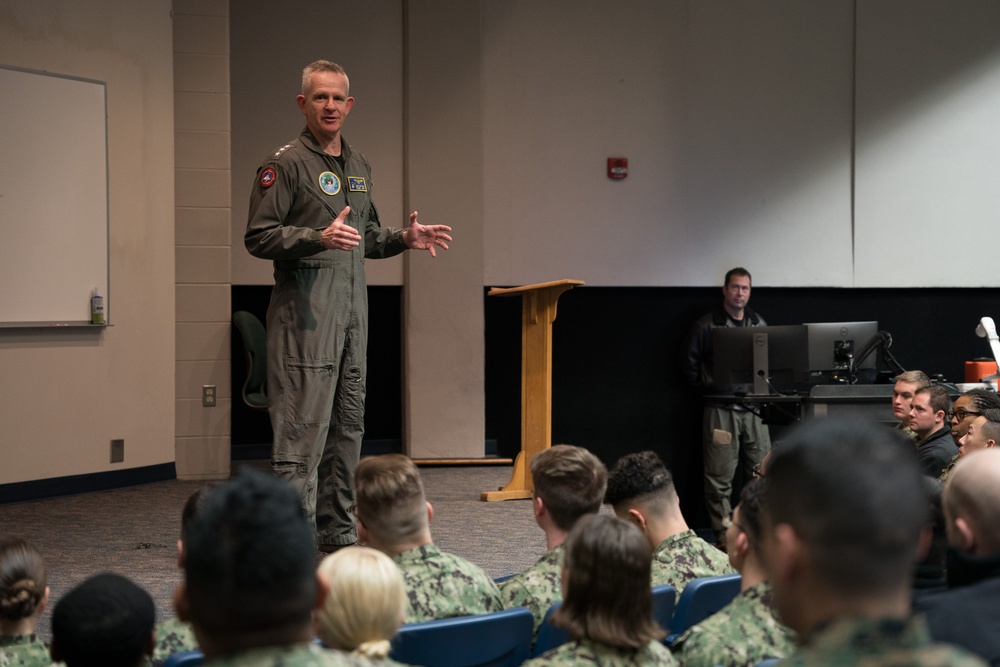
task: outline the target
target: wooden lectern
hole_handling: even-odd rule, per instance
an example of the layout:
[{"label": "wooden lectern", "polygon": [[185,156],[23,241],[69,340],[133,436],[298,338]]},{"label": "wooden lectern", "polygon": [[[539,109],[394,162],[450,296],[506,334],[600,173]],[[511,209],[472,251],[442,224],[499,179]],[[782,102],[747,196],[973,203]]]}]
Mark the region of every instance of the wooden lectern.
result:
[{"label": "wooden lectern", "polygon": [[481,501],[496,501],[532,498],[533,488],[529,464],[534,455],[551,446],[552,325],[556,317],[558,297],[564,292],[585,282],[568,279],[513,288],[493,288],[487,294],[491,296],[522,296],[522,371],[521,450],[516,458],[510,482],[499,490],[481,493]]}]

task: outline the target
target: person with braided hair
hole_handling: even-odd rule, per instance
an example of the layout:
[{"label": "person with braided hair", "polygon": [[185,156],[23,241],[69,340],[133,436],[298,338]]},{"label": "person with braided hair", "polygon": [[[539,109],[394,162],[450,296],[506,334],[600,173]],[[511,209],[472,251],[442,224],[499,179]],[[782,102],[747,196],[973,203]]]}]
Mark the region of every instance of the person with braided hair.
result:
[{"label": "person with braided hair", "polygon": [[32,545],[19,538],[0,539],[0,665],[9,665],[19,667],[47,667],[52,664],[48,648],[36,638],[35,631],[38,620],[48,601],[47,571],[43,557]]}]

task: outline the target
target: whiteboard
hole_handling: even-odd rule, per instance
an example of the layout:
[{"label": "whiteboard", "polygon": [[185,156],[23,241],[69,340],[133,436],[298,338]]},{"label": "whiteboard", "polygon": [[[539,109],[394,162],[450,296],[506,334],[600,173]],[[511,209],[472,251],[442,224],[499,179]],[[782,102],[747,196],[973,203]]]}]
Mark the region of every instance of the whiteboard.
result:
[{"label": "whiteboard", "polygon": [[67,325],[90,325],[90,298],[96,288],[104,298],[106,323],[110,314],[108,255],[108,187],[106,83],[0,65],[0,260],[0,327]]}]

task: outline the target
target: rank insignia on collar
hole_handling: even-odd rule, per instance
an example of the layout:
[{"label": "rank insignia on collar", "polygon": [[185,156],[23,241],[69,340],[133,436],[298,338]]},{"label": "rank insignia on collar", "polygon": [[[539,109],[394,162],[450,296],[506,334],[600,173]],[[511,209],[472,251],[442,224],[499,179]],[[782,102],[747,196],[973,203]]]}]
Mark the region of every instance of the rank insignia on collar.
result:
[{"label": "rank insignia on collar", "polygon": [[270,167],[267,167],[261,173],[259,179],[259,185],[263,188],[267,188],[274,184],[276,180],[276,173],[274,169]]},{"label": "rank insignia on collar", "polygon": [[341,189],[341,182],[338,176],[332,172],[326,171],[319,175],[318,180],[319,185],[323,192],[331,196],[338,194]]},{"label": "rank insignia on collar", "polygon": [[347,176],[348,181],[349,191],[354,192],[368,192],[367,184],[364,177],[351,176]]}]

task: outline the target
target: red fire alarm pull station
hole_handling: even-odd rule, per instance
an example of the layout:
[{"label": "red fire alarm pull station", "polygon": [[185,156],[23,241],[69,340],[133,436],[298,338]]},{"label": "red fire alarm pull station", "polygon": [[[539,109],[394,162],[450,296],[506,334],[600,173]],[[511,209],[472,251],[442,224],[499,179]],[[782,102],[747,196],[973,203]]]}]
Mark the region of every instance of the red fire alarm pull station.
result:
[{"label": "red fire alarm pull station", "polygon": [[627,158],[608,158],[607,165],[607,174],[609,179],[616,180],[624,180],[628,174],[628,162]]}]

